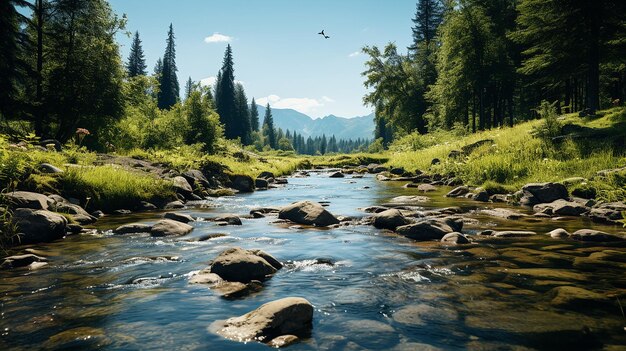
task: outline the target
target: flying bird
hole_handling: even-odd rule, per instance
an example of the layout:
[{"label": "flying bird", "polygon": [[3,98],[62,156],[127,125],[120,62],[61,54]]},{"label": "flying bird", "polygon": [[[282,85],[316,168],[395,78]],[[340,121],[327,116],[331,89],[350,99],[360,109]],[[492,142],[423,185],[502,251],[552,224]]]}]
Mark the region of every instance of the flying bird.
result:
[{"label": "flying bird", "polygon": [[317,34],[321,35],[326,39],[330,38],[330,36],[327,36],[324,32],[324,30],[323,30]]}]

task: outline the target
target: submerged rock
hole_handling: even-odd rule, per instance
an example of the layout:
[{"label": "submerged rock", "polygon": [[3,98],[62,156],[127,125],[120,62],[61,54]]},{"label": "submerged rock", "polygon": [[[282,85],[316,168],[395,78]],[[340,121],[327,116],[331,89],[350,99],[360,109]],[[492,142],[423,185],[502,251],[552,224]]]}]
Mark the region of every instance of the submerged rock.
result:
[{"label": "submerged rock", "polygon": [[155,237],[172,236],[181,236],[185,235],[189,233],[193,230],[193,227],[187,224],[169,219],[164,219],[159,221],[150,228],[150,234]]},{"label": "submerged rock", "polygon": [[594,242],[604,242],[621,241],[626,240],[622,237],[615,235],[596,230],[588,229],[580,229],[572,234],[570,238],[581,241]]},{"label": "submerged rock", "polygon": [[286,219],[300,224],[320,226],[327,226],[340,223],[338,219],[324,208],[321,204],[309,201],[299,201],[285,207],[279,211],[278,219]]},{"label": "submerged rock", "polygon": [[492,234],[493,237],[506,238],[510,238],[525,237],[537,235],[537,233],[536,232],[528,231],[519,231],[510,230],[506,231],[498,231]]},{"label": "submerged rock", "polygon": [[430,198],[429,198],[425,196],[421,196],[415,195],[417,196],[398,196],[393,198],[389,201],[389,205],[398,206],[404,206],[402,205],[409,206],[416,205],[428,202],[430,201]]},{"label": "submerged rock", "polygon": [[390,209],[377,213],[373,217],[373,224],[376,228],[383,229],[395,230],[397,227],[409,224],[410,222],[399,210],[395,209]]},{"label": "submerged rock", "polygon": [[605,304],[609,301],[607,297],[601,294],[597,293],[581,288],[573,286],[562,286],[551,289],[548,294],[552,296],[551,304],[560,307],[575,307],[579,306],[584,307],[588,307],[592,305],[601,305]]},{"label": "submerged rock", "polygon": [[502,218],[506,219],[513,220],[519,219],[527,216],[527,215],[520,212],[504,208],[492,208],[494,209],[489,209],[481,210],[480,212],[489,216]]},{"label": "submerged rock", "polygon": [[241,316],[231,318],[225,321],[217,321],[214,325],[218,334],[229,339],[241,342],[257,341],[266,342],[281,336],[291,335],[302,336],[309,335],[312,325],[313,311],[313,307],[306,299],[298,297],[288,297],[274,301],[265,304],[256,309]]}]

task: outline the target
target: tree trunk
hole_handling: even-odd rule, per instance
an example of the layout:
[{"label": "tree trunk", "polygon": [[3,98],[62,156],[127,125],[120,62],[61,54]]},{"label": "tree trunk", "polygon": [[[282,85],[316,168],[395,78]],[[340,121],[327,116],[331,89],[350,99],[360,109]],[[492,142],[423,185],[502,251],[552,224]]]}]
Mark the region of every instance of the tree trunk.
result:
[{"label": "tree trunk", "polygon": [[45,132],[44,129],[45,121],[43,101],[43,78],[42,74],[43,70],[43,26],[44,17],[43,0],[37,0],[35,9],[37,21],[36,26],[37,37],[36,70],[36,96],[35,101],[35,134],[38,136],[43,137]]},{"label": "tree trunk", "polygon": [[590,27],[588,64],[588,81],[586,94],[587,96],[587,107],[592,115],[600,108],[599,93],[600,87],[599,79],[600,71],[599,67],[600,63],[599,34],[599,28],[601,20],[599,13],[599,4],[593,1],[589,2],[590,19],[588,24]]}]

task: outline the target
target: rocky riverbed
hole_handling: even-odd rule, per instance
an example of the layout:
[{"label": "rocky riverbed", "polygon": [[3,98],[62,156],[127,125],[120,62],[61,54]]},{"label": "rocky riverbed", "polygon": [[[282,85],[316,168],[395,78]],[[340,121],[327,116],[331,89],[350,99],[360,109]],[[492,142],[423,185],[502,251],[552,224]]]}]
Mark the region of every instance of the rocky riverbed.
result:
[{"label": "rocky riverbed", "polygon": [[[260,176],[255,185],[278,188],[206,199],[192,192],[167,209],[99,217],[62,198],[22,194],[18,218],[39,225],[33,234],[48,230],[51,237],[37,238],[13,249],[14,256],[4,260],[0,274],[2,349],[64,348],[81,349],[265,349],[269,346],[296,349],[352,350],[357,349],[559,349],[619,348],[626,343],[626,320],[620,307],[626,302],[626,281],[622,275],[626,264],[626,234],[619,223],[622,203],[601,204],[571,196],[560,184],[528,184],[516,194],[494,194],[460,185],[453,177],[414,175],[397,169],[385,174],[374,165],[370,173],[357,170],[316,170],[271,183]],[[71,221],[52,212],[61,206],[81,221]],[[231,179],[232,184],[250,181]]]}]

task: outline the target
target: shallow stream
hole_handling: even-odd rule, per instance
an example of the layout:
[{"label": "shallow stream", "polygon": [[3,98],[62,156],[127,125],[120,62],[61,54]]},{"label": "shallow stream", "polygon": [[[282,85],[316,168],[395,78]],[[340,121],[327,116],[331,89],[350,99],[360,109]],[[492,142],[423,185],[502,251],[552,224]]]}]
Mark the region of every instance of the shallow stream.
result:
[{"label": "shallow stream", "polygon": [[[98,222],[99,234],[74,236],[55,243],[30,246],[48,257],[49,265],[38,270],[17,269],[0,271],[0,350],[66,349],[146,350],[268,350],[264,344],[232,342],[208,331],[212,322],[243,314],[269,301],[289,296],[303,296],[315,306],[312,334],[289,350],[354,350],[365,349],[398,350],[473,349],[480,350],[535,349],[626,349],[626,319],[621,312],[619,297],[626,296],[626,247],[622,244],[587,244],[564,239],[553,239],[543,234],[560,226],[569,230],[592,228],[620,234],[623,228],[596,225],[583,218],[555,219],[531,217],[515,221],[498,219],[480,214],[477,209],[496,205],[442,197],[450,188],[442,187],[439,191],[427,194],[431,199],[426,208],[462,206],[468,219],[463,232],[473,236],[480,229],[532,230],[542,235],[528,238],[482,239],[471,245],[444,246],[437,242],[418,242],[366,225],[353,225],[332,229],[305,228],[277,223],[274,215],[259,219],[243,218],[243,225],[221,227],[210,221],[193,222],[194,231],[184,238],[155,238],[145,235],[116,236],[106,231],[128,222],[155,222],[161,214],[153,212],[121,217],[105,217]],[[359,179],[332,179],[325,172],[313,173],[307,178],[291,178],[284,188],[208,200],[180,212],[207,219],[226,212],[244,216],[254,207],[282,206],[298,200],[329,201],[328,210],[335,215],[361,217],[369,215],[359,208],[381,204],[398,195],[419,195],[417,188],[403,188],[401,182],[377,182],[371,174]],[[205,286],[187,284],[192,273],[202,269],[222,250],[234,246],[263,249],[287,265],[268,281],[262,291],[238,300],[223,299]],[[606,296],[605,301],[564,306],[554,304],[554,288],[565,286],[580,287]],[[227,235],[206,241],[188,240],[212,233],[223,233]]]}]

